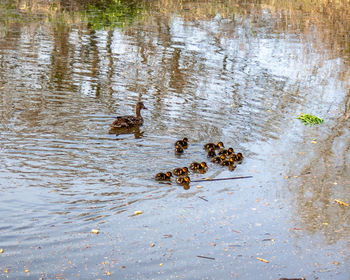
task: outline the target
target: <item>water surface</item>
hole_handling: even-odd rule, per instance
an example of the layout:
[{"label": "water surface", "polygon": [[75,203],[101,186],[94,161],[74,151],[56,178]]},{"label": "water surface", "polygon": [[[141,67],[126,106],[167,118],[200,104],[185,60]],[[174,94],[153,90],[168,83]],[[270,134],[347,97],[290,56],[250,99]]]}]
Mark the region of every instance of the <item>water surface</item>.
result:
[{"label": "water surface", "polygon": [[[339,9],[327,11],[328,17],[308,7],[283,7],[267,3],[243,5],[232,1],[215,4],[206,1],[199,5],[189,2],[179,9],[164,1],[150,4],[125,17],[128,24],[119,23],[101,28],[93,23],[100,21],[97,16],[88,24],[83,20],[44,20],[42,15],[28,14],[24,10],[10,9],[21,15],[19,19],[8,17],[0,32],[0,186],[0,246],[4,251],[0,256],[0,279],[31,279],[102,279],[109,275],[115,279],[257,279],[278,279],[282,277],[304,277],[308,279],[349,279],[349,208],[334,203],[334,198],[350,203],[349,140],[350,77],[349,66],[349,24],[343,21],[330,24],[329,18],[338,16]],[[195,183],[187,190],[173,184],[160,184],[153,179],[155,173],[207,159],[201,146],[208,141],[221,141],[244,154],[244,161],[232,172],[211,163],[206,175],[191,174],[192,181],[203,177],[220,178],[252,174],[253,179]],[[143,101],[148,109],[142,112],[145,122],[137,133],[117,135],[107,133],[116,115],[132,114],[136,101]],[[306,127],[295,117],[302,112],[314,114],[324,119],[324,125]],[[174,154],[174,141],[186,136],[190,141],[189,147],[181,157]],[[143,210],[143,215],[133,216],[135,210]],[[101,234],[93,235],[90,229],[99,229]],[[267,259],[269,263],[260,262],[257,258]]]}]

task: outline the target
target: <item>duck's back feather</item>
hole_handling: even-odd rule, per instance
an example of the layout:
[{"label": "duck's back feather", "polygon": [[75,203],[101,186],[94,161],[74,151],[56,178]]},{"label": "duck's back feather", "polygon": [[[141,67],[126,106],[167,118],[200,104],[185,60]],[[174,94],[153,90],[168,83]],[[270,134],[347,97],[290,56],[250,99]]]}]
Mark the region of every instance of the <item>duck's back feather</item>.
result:
[{"label": "duck's back feather", "polygon": [[142,125],[143,123],[143,119],[140,115],[140,117],[130,116],[120,116],[116,118],[111,125],[111,127],[116,128],[125,128]]}]

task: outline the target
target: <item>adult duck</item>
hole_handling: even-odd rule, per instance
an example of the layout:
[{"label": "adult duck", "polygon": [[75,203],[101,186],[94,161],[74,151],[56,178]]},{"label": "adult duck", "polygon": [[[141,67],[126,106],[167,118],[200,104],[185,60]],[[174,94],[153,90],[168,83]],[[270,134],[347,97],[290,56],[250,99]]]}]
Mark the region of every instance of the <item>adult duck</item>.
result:
[{"label": "adult duck", "polygon": [[140,126],[143,124],[143,118],[141,115],[141,111],[142,109],[146,109],[143,102],[137,102],[135,107],[135,111],[136,115],[134,116],[130,115],[126,116],[119,116],[115,119],[111,125],[111,128],[117,129],[120,128],[131,128],[135,127]]}]

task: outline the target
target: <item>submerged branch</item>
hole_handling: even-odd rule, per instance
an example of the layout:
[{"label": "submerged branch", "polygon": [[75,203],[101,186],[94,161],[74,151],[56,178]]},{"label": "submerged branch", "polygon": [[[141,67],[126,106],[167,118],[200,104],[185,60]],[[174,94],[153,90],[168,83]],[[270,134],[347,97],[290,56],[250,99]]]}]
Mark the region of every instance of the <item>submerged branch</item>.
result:
[{"label": "submerged branch", "polygon": [[209,178],[205,179],[193,180],[190,182],[198,182],[213,181],[229,180],[242,179],[251,178],[254,176],[237,176],[237,177],[221,178],[217,178],[211,179]]}]

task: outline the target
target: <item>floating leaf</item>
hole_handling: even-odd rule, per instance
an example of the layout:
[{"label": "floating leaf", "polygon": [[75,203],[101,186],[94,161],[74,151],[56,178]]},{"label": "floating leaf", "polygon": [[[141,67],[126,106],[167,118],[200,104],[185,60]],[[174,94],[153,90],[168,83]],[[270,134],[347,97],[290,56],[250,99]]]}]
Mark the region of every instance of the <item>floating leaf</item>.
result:
[{"label": "floating leaf", "polygon": [[134,215],[138,215],[143,214],[143,211],[137,210],[135,212],[134,210]]},{"label": "floating leaf", "polygon": [[337,204],[342,205],[348,207],[349,205],[349,204],[340,200],[336,199],[334,199],[334,202],[339,203]]},{"label": "floating leaf", "polygon": [[316,116],[309,114],[307,114],[303,113],[299,115],[298,114],[297,119],[300,119],[303,123],[305,125],[310,125],[310,126],[323,123],[324,121],[324,120]]},{"label": "floating leaf", "polygon": [[266,263],[269,263],[269,261],[265,259],[258,257],[257,258],[258,260]]},{"label": "floating leaf", "polygon": [[91,232],[95,234],[99,234],[99,230],[97,229],[92,229]]}]

